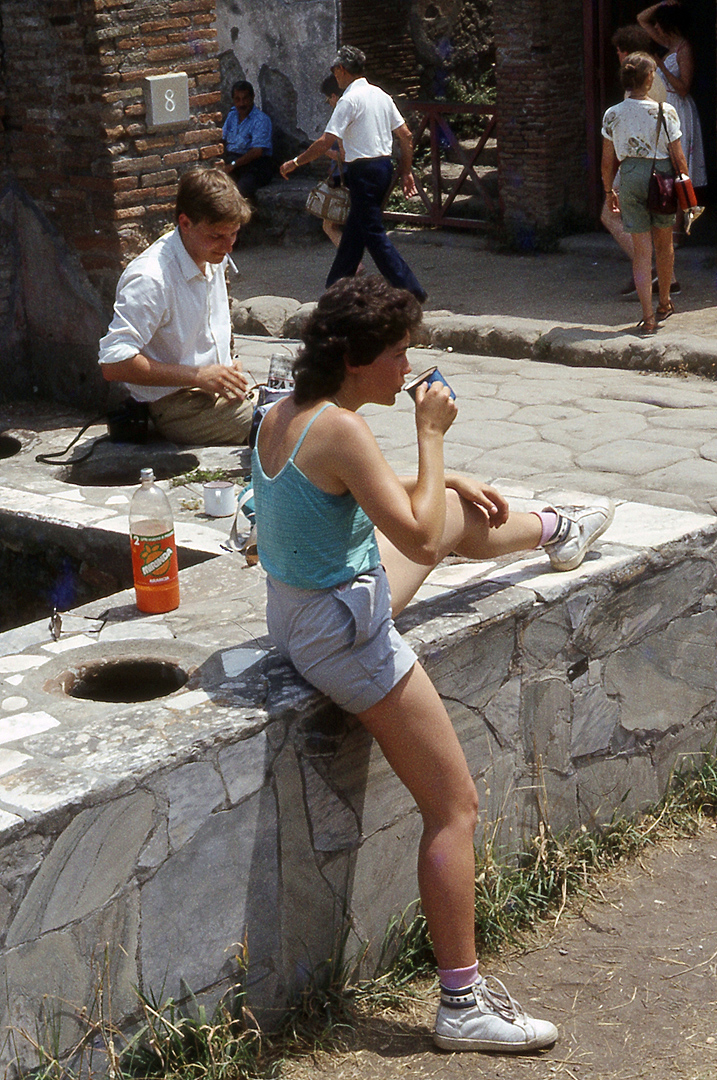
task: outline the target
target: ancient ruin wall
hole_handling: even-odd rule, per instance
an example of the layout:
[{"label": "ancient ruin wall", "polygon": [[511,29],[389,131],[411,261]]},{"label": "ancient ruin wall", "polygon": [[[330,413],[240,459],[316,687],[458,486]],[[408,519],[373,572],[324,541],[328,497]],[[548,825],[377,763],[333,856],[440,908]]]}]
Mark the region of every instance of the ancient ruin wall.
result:
[{"label": "ancient ruin wall", "polygon": [[[212,160],[221,152],[219,89],[214,0],[178,0],[172,3],[133,0],[0,0],[4,54],[4,131],[0,218],[10,265],[0,266],[0,302],[6,277],[4,309],[0,307],[0,324],[8,328],[0,369],[16,393],[44,392],[48,366],[69,365],[77,372],[70,400],[89,403],[97,392],[96,343],[109,316],[117,278],[124,264],[161,233],[171,215],[179,171],[193,163]],[[145,76],[179,71],[188,73],[190,120],[181,131],[147,132],[142,83]]]},{"label": "ancient ruin wall", "polygon": [[500,181],[506,219],[514,229],[544,229],[563,223],[567,216],[580,215],[586,211],[585,115],[583,80],[583,21],[581,0],[567,0],[559,5],[542,0],[493,0],[496,43],[496,81],[500,121],[499,133]]}]

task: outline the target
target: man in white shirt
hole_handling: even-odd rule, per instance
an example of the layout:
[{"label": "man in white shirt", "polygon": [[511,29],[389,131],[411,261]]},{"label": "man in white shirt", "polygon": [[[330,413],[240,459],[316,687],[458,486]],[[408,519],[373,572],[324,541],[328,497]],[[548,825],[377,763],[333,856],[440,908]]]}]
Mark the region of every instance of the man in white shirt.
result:
[{"label": "man in white shirt", "polygon": [[358,48],[342,45],[332,65],[332,71],[343,94],[337,104],[324,134],[296,157],[281,166],[281,174],[285,179],[297,168],[326,153],[337,137],[342,140],[346,165],[346,180],[351,196],[351,207],[337,252],[326,282],[328,287],[339,279],[356,273],[365,249],[369,251],[378,269],[393,286],[408,289],[423,303],[427,295],[408,265],[387,237],[382,221],[382,204],[389,187],[393,171],[391,157],[394,134],[400,143],[400,166],[404,196],[409,198],[418,194],[412,172],[412,139],[411,132],[390,96],[364,78],[366,57]]},{"label": "man in white shirt", "polygon": [[175,210],[176,229],[160,238],[126,267],[118,282],[112,323],[100,343],[99,361],[105,380],[124,382],[135,401],[147,402],[152,419],[159,433],[176,443],[210,445],[236,445],[246,443],[254,411],[246,398],[248,381],[239,364],[231,361],[231,325],[224,269],[241,225],[247,223],[251,212],[231,179],[218,168],[198,167],[185,172],[180,179]]}]

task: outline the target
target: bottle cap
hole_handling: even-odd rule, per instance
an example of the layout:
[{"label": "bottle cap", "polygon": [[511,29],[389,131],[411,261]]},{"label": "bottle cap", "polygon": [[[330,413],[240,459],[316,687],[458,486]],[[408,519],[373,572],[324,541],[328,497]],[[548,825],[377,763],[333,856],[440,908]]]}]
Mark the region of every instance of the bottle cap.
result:
[{"label": "bottle cap", "polygon": [[140,477],[140,482],[155,482],[155,476],[152,468],[141,468]]}]

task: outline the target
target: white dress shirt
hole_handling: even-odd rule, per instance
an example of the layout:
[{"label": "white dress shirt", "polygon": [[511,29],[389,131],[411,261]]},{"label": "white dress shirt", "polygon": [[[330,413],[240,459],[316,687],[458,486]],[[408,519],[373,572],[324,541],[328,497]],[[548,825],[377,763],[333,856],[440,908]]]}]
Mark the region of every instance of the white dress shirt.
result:
[{"label": "white dress shirt", "polygon": [[378,87],[361,77],[351,82],[337,103],[327,127],[326,131],[342,140],[347,163],[363,158],[387,157],[392,154],[393,132],[404,124],[404,119],[390,96]]},{"label": "white dress shirt", "polygon": [[[157,362],[199,367],[215,364],[230,365],[231,327],[224,264],[207,264],[204,274],[183,246],[179,229],[161,237],[127,266],[118,282],[113,317],[107,333],[100,341],[99,364],[111,364],[129,359],[140,353]],[[125,384],[135,400],[155,401],[176,391],[177,387]]]}]

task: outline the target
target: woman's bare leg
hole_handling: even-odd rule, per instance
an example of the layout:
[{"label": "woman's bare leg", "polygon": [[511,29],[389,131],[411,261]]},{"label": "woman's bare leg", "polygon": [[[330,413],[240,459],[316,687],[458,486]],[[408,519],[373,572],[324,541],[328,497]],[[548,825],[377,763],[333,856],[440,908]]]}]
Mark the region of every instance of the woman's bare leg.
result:
[{"label": "woman's bare leg", "polygon": [[674,252],[672,231],[671,227],[663,228],[653,227],[652,236],[654,242],[659,291],[659,303],[664,308],[668,308],[670,304],[670,285],[674,276],[673,270],[674,266]]},{"label": "woman's bare leg", "polygon": [[422,565],[414,562],[404,555],[381,533],[377,531],[381,560],[386,570],[392,595],[393,615],[397,615],[409,602],[435,565],[451,552],[473,559],[488,560],[510,553],[534,549],[541,542],[542,524],[538,516],[532,513],[510,513],[507,521],[498,528],[489,528],[486,516],[481,510],[449,488],[446,492],[446,521],[438,558],[433,565]]},{"label": "woman's bare leg", "polygon": [[601,222],[610,233],[631,262],[634,255],[634,247],[632,237],[624,228],[620,211],[611,209],[606,199],[601,214]]},{"label": "woman's bare leg", "polygon": [[417,662],[412,669],[381,702],[357,716],[378,742],[390,766],[412,795],[422,816],[424,830],[419,849],[418,866],[419,890],[439,968],[466,968],[476,962],[474,918],[475,865],[473,840],[478,806],[478,797],[461,747],[443,703],[424,669]]},{"label": "woman's bare leg", "polygon": [[[642,308],[643,319],[648,320],[653,319],[652,292],[652,233],[633,233],[634,252],[633,263],[633,275],[638,295]],[[667,286],[669,299],[669,279]]]}]

